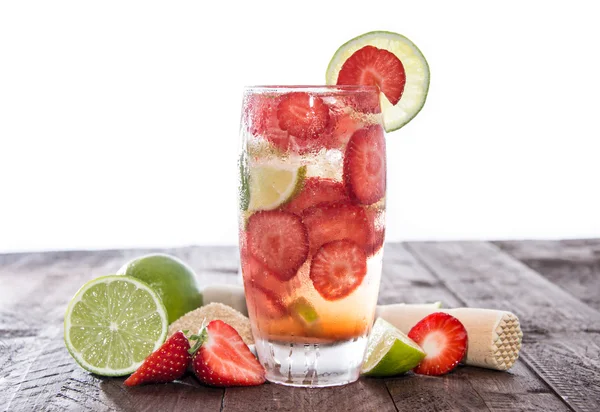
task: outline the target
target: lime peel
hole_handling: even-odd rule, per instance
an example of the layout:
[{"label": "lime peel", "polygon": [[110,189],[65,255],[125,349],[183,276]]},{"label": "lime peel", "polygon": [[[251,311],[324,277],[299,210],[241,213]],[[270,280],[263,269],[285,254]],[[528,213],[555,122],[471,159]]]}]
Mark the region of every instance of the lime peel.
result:
[{"label": "lime peel", "polygon": [[308,324],[312,324],[320,319],[314,307],[305,297],[299,297],[291,303],[288,310],[293,315],[297,316],[304,322]]},{"label": "lime peel", "polygon": [[304,165],[297,168],[292,168],[264,166],[255,166],[250,168],[249,173],[249,201],[248,210],[252,211],[261,210],[272,210],[288,202],[292,199],[301,191],[308,168]]},{"label": "lime peel", "polygon": [[392,325],[381,318],[377,318],[369,339],[367,351],[363,365],[362,374],[369,376],[392,376],[402,374],[412,369],[419,364],[426,355],[421,347]]}]

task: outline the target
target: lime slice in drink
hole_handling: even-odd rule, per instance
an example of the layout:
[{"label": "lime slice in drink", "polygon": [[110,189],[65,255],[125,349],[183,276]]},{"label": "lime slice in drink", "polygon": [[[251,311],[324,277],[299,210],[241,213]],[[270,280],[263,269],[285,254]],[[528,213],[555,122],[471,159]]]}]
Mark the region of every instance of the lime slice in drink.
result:
[{"label": "lime slice in drink", "polygon": [[250,200],[248,209],[252,211],[261,210],[272,210],[285,203],[297,194],[301,190],[306,172],[306,166],[302,166],[298,168],[278,168],[267,166],[257,166],[250,168],[249,185]]},{"label": "lime slice in drink", "polygon": [[369,339],[365,360],[363,364],[362,371],[363,375],[383,377],[402,374],[412,369],[418,365],[426,355],[422,348],[396,328],[381,318],[378,318],[375,323]]},{"label": "lime slice in drink", "polygon": [[68,305],[64,322],[64,338],[67,349],[76,361],[85,369],[96,374],[106,376],[123,376],[134,372],[148,355],[159,348],[166,338],[168,324],[166,311],[158,295],[145,283],[129,276],[106,276],[97,278],[87,283],[77,292]]},{"label": "lime slice in drink", "polygon": [[408,38],[396,33],[381,31],[374,31],[359,36],[347,42],[336,51],[327,68],[326,79],[326,84],[348,84],[377,85],[381,91],[380,98],[385,130],[389,132],[399,129],[416,116],[423,106],[427,96],[429,85],[429,67],[425,58],[418,48]]},{"label": "lime slice in drink", "polygon": [[311,325],[318,321],[319,317],[313,305],[304,297],[299,297],[292,302],[289,306],[288,310],[291,314],[299,319],[304,323],[308,325]]}]

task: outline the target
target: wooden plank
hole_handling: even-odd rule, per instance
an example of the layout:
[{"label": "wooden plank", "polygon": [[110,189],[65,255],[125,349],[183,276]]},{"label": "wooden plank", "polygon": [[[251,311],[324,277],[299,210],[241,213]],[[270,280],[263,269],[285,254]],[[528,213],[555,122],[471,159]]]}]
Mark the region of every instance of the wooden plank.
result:
[{"label": "wooden plank", "polygon": [[201,386],[193,377],[188,376],[181,380],[167,384],[141,386],[132,388],[124,387],[122,378],[109,378],[97,377],[78,368],[62,386],[58,394],[50,400],[50,404],[44,410],[51,411],[78,410],[107,411],[128,411],[145,412],[187,410],[220,411],[224,389]]},{"label": "wooden plank", "polygon": [[[399,410],[458,410],[462,411],[475,410],[505,411],[528,405],[545,405],[548,410],[569,410],[551,391],[550,387],[543,382],[519,360],[509,372],[502,372],[470,367],[462,367],[443,377],[428,378],[411,375],[387,381],[387,386]],[[446,286],[445,282],[420,263],[416,257],[402,244],[391,244],[386,246],[380,298],[381,303],[395,303],[399,302],[416,303],[430,302],[440,300],[445,307],[456,307],[465,306],[465,302]]]},{"label": "wooden plank", "polygon": [[[508,372],[499,372],[476,368],[460,368],[456,372],[440,378],[425,378],[412,375],[388,380],[366,379],[360,380],[375,385],[384,382],[398,410],[462,410],[482,410],[501,411],[514,410],[521,407],[525,410],[536,405],[544,406],[549,410],[558,411],[569,410],[567,406],[556,397],[549,387],[520,361]],[[403,302],[410,303],[430,302],[441,300],[447,308],[465,305],[445,285],[400,244],[386,245],[379,299],[380,304]],[[224,402],[224,410],[240,410],[257,401],[257,410],[275,410],[279,407],[295,410],[288,405],[296,405],[297,410],[326,410],[331,405],[346,405],[347,393],[339,390],[324,391],[330,403],[322,403],[321,390],[289,389],[274,385],[242,390],[227,389]],[[353,409],[343,408],[338,410],[378,410],[376,405],[383,389],[375,386],[357,397]]]},{"label": "wooden plank", "polygon": [[459,243],[410,243],[408,247],[454,294],[470,306],[511,310],[520,318],[525,335],[522,355],[531,368],[550,385],[573,410],[589,411],[600,411],[600,354],[598,336],[600,329],[600,313],[586,305],[556,285],[544,278],[522,263],[514,259],[492,244],[480,242],[463,242]]},{"label": "wooden plank", "polygon": [[[0,405],[10,411],[43,409],[50,402],[60,408],[77,409],[77,404],[82,408],[90,406],[102,409],[103,402],[111,407],[118,407],[116,399],[103,400],[104,392],[84,391],[77,396],[80,374],[92,376],[78,367],[64,347],[62,332],[63,313],[69,300],[81,285],[93,277],[113,273],[124,263],[130,259],[153,251],[147,250],[128,250],[124,251],[70,252],[0,255],[0,281],[9,287],[0,290],[0,363]],[[167,251],[182,258],[196,270],[200,284],[217,283],[237,283],[237,249],[229,247],[172,249]],[[180,396],[172,399],[192,399],[208,405],[216,399],[217,411],[220,407],[221,396],[206,397],[201,390],[196,396],[189,395],[189,384],[184,391],[180,391]],[[136,407],[152,410],[155,400],[151,397],[134,398]],[[89,393],[97,397],[97,404],[90,398]],[[91,381],[100,386],[101,380]]]},{"label": "wooden plank", "polygon": [[268,412],[269,411],[309,412],[318,411],[336,411],[395,412],[396,410],[383,380],[369,379],[362,379],[352,384],[339,387],[313,389],[286,387],[280,385],[270,384],[249,388],[230,388],[226,390],[223,405],[223,412],[245,412],[252,410]]},{"label": "wooden plank", "polygon": [[460,306],[461,302],[434,276],[425,268],[399,243],[386,244],[384,253],[383,268],[378,301],[379,304],[408,303],[420,303],[441,301],[445,307],[453,307]]},{"label": "wooden plank", "polygon": [[584,240],[543,241],[509,241],[493,242],[500,248],[545,277],[553,283],[560,286],[577,298],[595,309],[600,310],[600,255],[600,239],[586,239]]},{"label": "wooden plank", "polygon": [[[28,410],[161,410],[201,408],[205,410],[249,410],[250,404],[256,410],[274,410],[277,406],[291,410],[394,410],[392,397],[399,410],[423,410],[423,404],[433,406],[430,410],[437,410],[446,403],[465,406],[464,410],[478,406],[483,410],[505,410],[509,407],[526,409],[544,406],[548,410],[564,410],[565,406],[531,370],[519,362],[507,373],[474,368],[461,368],[443,378],[404,377],[390,380],[366,379],[342,388],[318,389],[289,388],[276,385],[265,385],[260,387],[228,389],[222,398],[223,390],[202,387],[189,375],[181,383],[125,389],[120,378],[111,379],[94,376],[80,369],[66,352],[62,340],[62,316],[68,300],[84,281],[93,277],[114,272],[126,261],[150,250],[129,250],[127,251],[65,252],[0,256],[0,281],[10,279],[14,294],[0,290],[0,349],[6,348],[9,356],[0,352],[0,369],[0,404],[11,411]],[[440,278],[433,274],[400,244],[386,245],[380,303],[442,301],[447,307],[464,305],[464,300]],[[238,253],[235,247],[191,247],[164,251],[180,257],[196,270],[201,284],[216,283],[237,283]],[[417,394],[426,399],[438,399],[439,406],[417,399]],[[457,388],[454,394],[445,392],[449,386]],[[38,299],[38,305],[29,305],[31,298]],[[413,403],[407,404],[405,398],[413,397]],[[27,285],[21,281],[25,276],[28,280]],[[445,391],[441,401],[440,389]]]}]

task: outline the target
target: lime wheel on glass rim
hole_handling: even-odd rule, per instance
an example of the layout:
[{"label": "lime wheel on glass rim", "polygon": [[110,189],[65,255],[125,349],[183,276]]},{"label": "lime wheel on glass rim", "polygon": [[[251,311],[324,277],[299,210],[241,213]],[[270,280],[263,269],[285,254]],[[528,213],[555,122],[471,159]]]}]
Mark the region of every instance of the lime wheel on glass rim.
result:
[{"label": "lime wheel on glass rim", "polygon": [[417,115],[423,106],[427,96],[429,84],[429,66],[424,56],[414,43],[404,36],[396,33],[381,31],[373,31],[354,38],[342,45],[335,53],[329,64],[326,74],[326,83],[333,85],[374,85],[379,88],[384,127],[388,133],[404,126]]}]

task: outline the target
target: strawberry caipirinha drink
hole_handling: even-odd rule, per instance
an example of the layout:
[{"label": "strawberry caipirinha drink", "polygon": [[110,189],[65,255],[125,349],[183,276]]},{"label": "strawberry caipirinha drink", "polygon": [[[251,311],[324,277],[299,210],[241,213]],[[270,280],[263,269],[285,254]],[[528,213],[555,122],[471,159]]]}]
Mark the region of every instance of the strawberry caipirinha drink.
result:
[{"label": "strawberry caipirinha drink", "polygon": [[377,88],[366,86],[260,87],[246,89],[242,127],[243,146],[241,167],[242,177],[240,236],[241,262],[247,302],[258,354],[271,381],[294,385],[322,386],[347,383],[357,378],[374,314],[380,282],[384,228],[386,170],[385,143]]},{"label": "strawberry caipirinha drink", "polygon": [[[271,382],[297,386],[329,386],[350,383],[358,378],[374,316],[381,277],[386,205],[386,156],[385,131],[411,119],[385,118],[385,112],[400,102],[408,76],[399,59],[391,52],[378,57],[375,47],[367,46],[365,55],[352,62],[354,51],[346,58],[334,56],[330,70],[340,72],[333,75],[337,80],[350,79],[346,84],[323,86],[266,86],[245,88],[241,129],[240,178],[240,256],[247,304],[258,356]],[[386,86],[372,81],[389,79]]]}]

